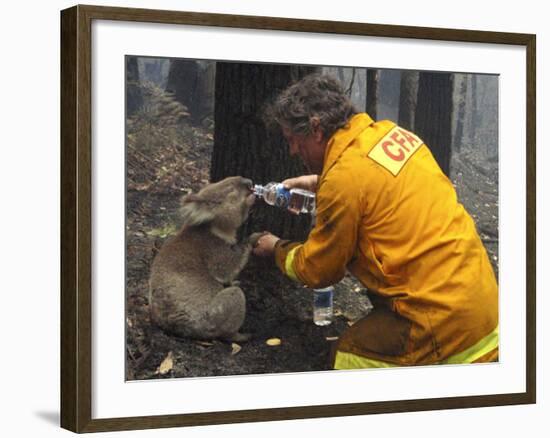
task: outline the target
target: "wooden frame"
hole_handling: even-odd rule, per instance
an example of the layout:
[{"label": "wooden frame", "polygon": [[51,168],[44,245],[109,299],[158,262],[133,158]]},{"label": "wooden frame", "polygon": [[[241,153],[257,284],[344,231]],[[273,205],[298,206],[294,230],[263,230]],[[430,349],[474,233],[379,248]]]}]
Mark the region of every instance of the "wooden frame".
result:
[{"label": "wooden frame", "polygon": [[[536,80],[535,75],[536,35],[398,26],[214,14],[86,6],[77,6],[61,12],[61,375],[61,427],[77,432],[87,432],[262,421],[370,414],[535,403],[536,397],[536,332],[535,247],[536,205],[535,197],[536,165],[535,145],[536,131]],[[519,45],[526,47],[527,107],[527,170],[526,301],[527,317],[526,322],[527,344],[526,392],[521,393],[316,406],[106,419],[92,419],[92,366],[91,227],[91,183],[92,173],[91,150],[91,25],[93,20],[141,21],[145,22],[278,30],[420,39]]]}]

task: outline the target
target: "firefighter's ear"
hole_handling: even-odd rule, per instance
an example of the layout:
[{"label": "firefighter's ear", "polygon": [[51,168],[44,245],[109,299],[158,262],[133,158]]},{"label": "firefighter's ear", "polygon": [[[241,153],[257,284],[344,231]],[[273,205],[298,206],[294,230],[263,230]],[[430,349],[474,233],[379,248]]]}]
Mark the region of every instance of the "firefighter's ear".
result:
[{"label": "firefighter's ear", "polygon": [[210,222],[215,218],[215,215],[212,203],[197,194],[191,194],[186,196],[182,200],[182,206],[180,210],[182,218],[182,225],[191,227],[196,226]]},{"label": "firefighter's ear", "polygon": [[316,141],[320,141],[324,138],[324,133],[321,127],[320,120],[321,119],[317,116],[312,116],[309,121],[310,125],[311,132],[313,136]]}]

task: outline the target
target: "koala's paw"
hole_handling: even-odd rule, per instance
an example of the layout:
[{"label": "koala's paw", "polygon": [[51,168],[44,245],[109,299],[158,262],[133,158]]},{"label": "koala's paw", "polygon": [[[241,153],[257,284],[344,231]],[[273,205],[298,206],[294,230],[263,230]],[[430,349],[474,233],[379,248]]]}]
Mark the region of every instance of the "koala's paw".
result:
[{"label": "koala's paw", "polygon": [[251,234],[248,238],[248,243],[253,247],[255,247],[256,246],[259,239],[263,236],[267,234],[269,234],[269,232],[265,231],[263,232],[256,232]]}]

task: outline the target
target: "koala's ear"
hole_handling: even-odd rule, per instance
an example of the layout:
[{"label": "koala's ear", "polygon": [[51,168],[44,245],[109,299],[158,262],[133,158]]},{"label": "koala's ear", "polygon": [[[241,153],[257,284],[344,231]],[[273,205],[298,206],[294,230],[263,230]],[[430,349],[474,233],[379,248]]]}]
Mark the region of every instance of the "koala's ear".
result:
[{"label": "koala's ear", "polygon": [[210,222],[216,217],[212,209],[212,204],[197,194],[191,194],[186,196],[182,200],[182,206],[180,211],[183,221],[182,225],[191,227],[196,226]]}]

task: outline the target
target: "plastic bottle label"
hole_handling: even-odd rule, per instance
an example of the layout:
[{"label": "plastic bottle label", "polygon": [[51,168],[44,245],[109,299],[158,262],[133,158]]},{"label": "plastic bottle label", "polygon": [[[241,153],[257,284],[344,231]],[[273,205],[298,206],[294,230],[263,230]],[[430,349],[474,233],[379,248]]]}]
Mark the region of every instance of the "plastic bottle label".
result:
[{"label": "plastic bottle label", "polygon": [[281,184],[280,184],[276,186],[275,206],[282,208],[287,208],[290,202],[290,191],[284,188],[285,187]]}]

